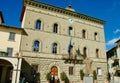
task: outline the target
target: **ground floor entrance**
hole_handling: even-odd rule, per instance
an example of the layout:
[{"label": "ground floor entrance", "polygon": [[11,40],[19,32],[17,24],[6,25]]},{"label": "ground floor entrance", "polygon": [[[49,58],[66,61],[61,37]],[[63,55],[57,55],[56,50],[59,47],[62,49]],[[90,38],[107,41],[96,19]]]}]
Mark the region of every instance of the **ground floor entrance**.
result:
[{"label": "ground floor entrance", "polygon": [[22,58],[14,57],[0,57],[0,83],[19,83],[20,77],[21,64]]},{"label": "ground floor entrance", "polygon": [[59,79],[58,81],[58,68],[55,66],[54,65],[51,69],[51,78],[50,83],[58,83]]},{"label": "ground floor entrance", "polygon": [[11,63],[5,60],[0,60],[0,83],[11,83],[12,79],[12,74],[13,68]]}]

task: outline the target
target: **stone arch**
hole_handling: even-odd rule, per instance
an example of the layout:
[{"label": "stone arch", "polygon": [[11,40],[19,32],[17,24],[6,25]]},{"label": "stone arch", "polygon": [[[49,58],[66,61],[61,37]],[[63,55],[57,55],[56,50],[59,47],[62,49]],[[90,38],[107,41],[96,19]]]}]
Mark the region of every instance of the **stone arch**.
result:
[{"label": "stone arch", "polygon": [[13,69],[13,63],[12,63],[9,61],[5,59],[1,59],[0,57],[0,83],[5,83],[9,81],[12,81],[13,71],[14,67]]},{"label": "stone arch", "polygon": [[9,58],[7,58],[1,57],[0,60],[4,60],[8,62],[15,68],[17,68],[17,59],[13,58],[15,59]]},{"label": "stone arch", "polygon": [[[8,73],[6,71],[9,71],[10,69],[11,73],[10,79],[13,81],[10,83],[18,83],[19,82],[20,72],[19,70],[21,69],[21,64],[22,58],[18,57],[0,57],[0,61],[3,60],[5,60],[3,61],[8,63],[8,66],[5,65],[0,68],[6,68],[2,70],[4,70],[4,71],[2,71]],[[7,83],[4,81],[8,79],[2,79],[2,82],[0,83]],[[7,76],[2,76],[5,77]],[[10,75],[8,75],[8,76],[9,76]],[[6,75],[7,75],[7,74],[6,74]]]}]

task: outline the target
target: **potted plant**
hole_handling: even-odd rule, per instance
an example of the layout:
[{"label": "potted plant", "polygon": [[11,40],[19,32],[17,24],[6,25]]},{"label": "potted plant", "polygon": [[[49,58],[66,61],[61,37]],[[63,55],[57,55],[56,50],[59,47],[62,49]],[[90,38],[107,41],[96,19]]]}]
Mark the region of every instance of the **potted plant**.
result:
[{"label": "potted plant", "polygon": [[81,83],[83,83],[83,80],[84,74],[83,70],[80,70],[80,71]]},{"label": "potted plant", "polygon": [[64,73],[66,72],[61,72],[60,75],[60,77],[62,81],[62,83],[65,83],[65,81],[67,78],[66,74]]},{"label": "potted plant", "polygon": [[51,78],[51,73],[49,71],[46,75],[46,77],[47,83],[49,83],[49,82]]},{"label": "potted plant", "polygon": [[94,69],[93,74],[94,83],[97,83],[97,74],[95,70]]}]

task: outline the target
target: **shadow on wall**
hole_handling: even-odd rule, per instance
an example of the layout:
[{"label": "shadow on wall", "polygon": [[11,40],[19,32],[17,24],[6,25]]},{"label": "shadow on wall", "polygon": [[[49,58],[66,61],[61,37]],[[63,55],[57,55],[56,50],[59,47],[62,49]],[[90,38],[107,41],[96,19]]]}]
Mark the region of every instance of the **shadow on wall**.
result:
[{"label": "shadow on wall", "polygon": [[20,79],[20,83],[27,83],[25,82],[32,83],[40,83],[40,73],[35,70],[27,61],[26,62],[24,58],[22,61],[21,70]]}]

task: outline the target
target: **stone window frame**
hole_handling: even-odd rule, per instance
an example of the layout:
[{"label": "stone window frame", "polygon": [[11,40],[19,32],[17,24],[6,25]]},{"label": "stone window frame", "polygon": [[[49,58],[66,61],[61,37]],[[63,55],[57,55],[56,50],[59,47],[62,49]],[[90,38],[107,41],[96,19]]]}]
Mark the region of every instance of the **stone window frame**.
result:
[{"label": "stone window frame", "polygon": [[54,23],[53,26],[53,33],[59,33],[59,27],[58,23]]},{"label": "stone window frame", "polygon": [[102,76],[103,72],[101,67],[97,67],[97,74],[98,76]]},{"label": "stone window frame", "polygon": [[73,27],[71,26],[69,26],[68,29],[68,35],[71,36],[72,36],[73,31]]},{"label": "stone window frame", "polygon": [[[53,44],[52,42],[52,52],[53,54],[57,54],[58,52],[58,45],[55,41]],[[56,44],[56,48],[55,46]]]},{"label": "stone window frame", "polygon": [[99,54],[99,49],[97,47],[96,52],[96,57],[99,58],[100,52]]},{"label": "stone window frame", "polygon": [[13,54],[13,50],[15,50],[11,47],[7,47],[7,52],[8,56],[12,56]]},{"label": "stone window frame", "polygon": [[84,28],[82,31],[82,38],[85,39],[87,38],[87,32]]},{"label": "stone window frame", "polygon": [[98,32],[95,32],[94,35],[94,39],[95,41],[99,41],[99,36]]},{"label": "stone window frame", "polygon": [[[41,50],[41,41],[37,40],[34,40],[33,42],[33,46],[32,50],[35,52],[40,52]],[[37,51],[34,50],[34,45],[35,41],[38,41],[39,42],[39,46]]]}]

